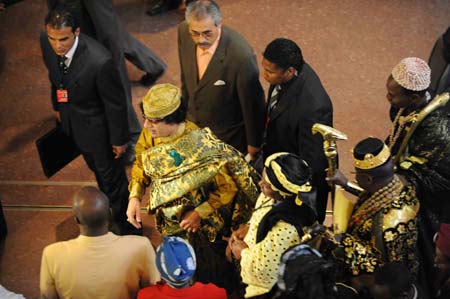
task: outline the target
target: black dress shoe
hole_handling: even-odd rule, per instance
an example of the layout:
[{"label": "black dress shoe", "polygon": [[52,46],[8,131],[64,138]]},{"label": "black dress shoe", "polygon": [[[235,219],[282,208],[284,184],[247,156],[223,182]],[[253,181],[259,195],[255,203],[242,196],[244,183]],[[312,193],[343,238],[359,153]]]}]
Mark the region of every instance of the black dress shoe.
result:
[{"label": "black dress shoe", "polygon": [[150,86],[154,84],[159,78],[160,77],[161,77],[164,72],[165,71],[161,71],[161,72],[154,74],[147,73],[142,76],[140,80],[140,83],[145,86]]}]

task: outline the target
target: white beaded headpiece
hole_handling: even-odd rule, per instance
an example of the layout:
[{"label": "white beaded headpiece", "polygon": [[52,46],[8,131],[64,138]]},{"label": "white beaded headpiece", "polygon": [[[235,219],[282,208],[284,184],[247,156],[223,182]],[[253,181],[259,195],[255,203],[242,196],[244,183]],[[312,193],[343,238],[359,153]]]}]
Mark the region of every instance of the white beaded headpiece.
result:
[{"label": "white beaded headpiece", "polygon": [[430,84],[430,78],[431,70],[427,63],[423,60],[419,58],[415,57],[409,57],[403,59],[396,65],[392,71],[392,76],[395,81],[400,85],[405,88],[409,90],[417,91],[421,91],[427,89]]}]

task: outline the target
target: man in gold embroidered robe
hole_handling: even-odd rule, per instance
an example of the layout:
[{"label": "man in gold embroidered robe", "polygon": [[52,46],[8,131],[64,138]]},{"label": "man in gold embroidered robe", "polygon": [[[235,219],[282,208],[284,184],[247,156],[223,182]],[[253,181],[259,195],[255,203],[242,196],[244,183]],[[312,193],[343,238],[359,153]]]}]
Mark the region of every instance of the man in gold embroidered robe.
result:
[{"label": "man in gold embroidered robe", "polygon": [[140,227],[140,203],[148,186],[150,193],[148,208],[150,213],[155,213],[158,230],[164,235],[175,235],[187,239],[194,247],[198,260],[197,279],[202,282],[212,282],[221,287],[231,288],[232,280],[227,277],[233,270],[226,263],[224,254],[227,243],[222,238],[229,236],[231,230],[248,221],[259,192],[257,187],[258,175],[245,161],[242,155],[235,149],[216,138],[209,129],[200,129],[194,123],[185,120],[187,110],[182,103],[180,89],[170,84],[158,84],[151,88],[142,103],[144,122],[144,128],[136,145],[136,161],[132,169],[132,178],[129,186],[130,196],[127,213],[128,219],[135,227]]},{"label": "man in gold embroidered robe", "polygon": [[[414,186],[402,182],[394,172],[394,165],[389,150],[382,140],[374,138],[368,138],[359,142],[354,148],[353,153],[357,182],[365,191],[360,194],[351,216],[346,233],[342,234],[339,247],[344,251],[341,257],[353,275],[357,275],[367,273],[372,274],[380,264],[390,262],[402,262],[407,266],[413,275],[417,275],[419,262],[417,256],[417,218],[420,205],[415,192]],[[340,172],[332,180],[341,185],[349,191],[347,178],[346,180]]]}]

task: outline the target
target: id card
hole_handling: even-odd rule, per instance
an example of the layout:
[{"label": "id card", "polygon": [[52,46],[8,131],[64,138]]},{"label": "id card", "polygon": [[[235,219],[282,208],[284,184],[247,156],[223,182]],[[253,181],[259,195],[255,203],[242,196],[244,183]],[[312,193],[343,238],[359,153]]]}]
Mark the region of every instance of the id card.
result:
[{"label": "id card", "polygon": [[69,101],[68,96],[68,91],[65,89],[59,89],[55,92],[57,92],[57,102],[60,103],[67,103]]}]

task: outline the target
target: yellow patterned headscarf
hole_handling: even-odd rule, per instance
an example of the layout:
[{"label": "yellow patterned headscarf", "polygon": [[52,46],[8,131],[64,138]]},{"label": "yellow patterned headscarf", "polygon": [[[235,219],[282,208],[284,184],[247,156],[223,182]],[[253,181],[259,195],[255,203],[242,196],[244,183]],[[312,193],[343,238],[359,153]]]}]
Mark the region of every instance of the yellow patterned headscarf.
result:
[{"label": "yellow patterned headscarf", "polygon": [[143,99],[142,105],[145,117],[151,119],[161,119],[171,114],[177,110],[181,103],[181,90],[177,86],[167,83],[165,84],[159,84],[155,85],[151,88]]},{"label": "yellow patterned headscarf", "polygon": [[[277,161],[278,158],[283,156],[290,155],[296,156],[286,152],[281,152],[270,155],[265,161],[266,175],[264,178],[270,185],[272,189],[277,192],[284,197],[295,195],[297,195],[296,202],[299,206],[302,203],[298,195],[301,192],[310,192],[312,189],[309,179],[301,185],[297,183],[291,181],[287,178],[284,170]],[[268,170],[269,171],[274,174],[271,179],[267,174]],[[304,165],[308,167],[305,161],[300,159]],[[282,188],[276,186],[278,185],[282,187]]]}]

